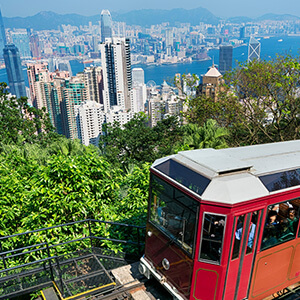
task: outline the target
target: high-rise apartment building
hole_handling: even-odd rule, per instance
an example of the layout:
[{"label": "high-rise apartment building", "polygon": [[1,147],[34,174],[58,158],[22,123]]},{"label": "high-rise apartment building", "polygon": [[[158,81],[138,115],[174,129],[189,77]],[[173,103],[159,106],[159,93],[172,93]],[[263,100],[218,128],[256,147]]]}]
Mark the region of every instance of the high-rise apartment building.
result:
[{"label": "high-rise apartment building", "polygon": [[249,41],[248,52],[248,62],[252,62],[254,60],[259,60],[260,58],[260,54],[261,46],[260,42],[253,37],[251,36]]},{"label": "high-rise apartment building", "polygon": [[48,65],[45,61],[44,63],[35,63],[27,64],[27,72],[31,98],[33,106],[39,109],[45,107],[47,112],[49,115],[51,122],[56,129],[59,134],[64,134],[68,130],[64,130],[62,122],[62,108],[63,94],[62,90],[65,85],[65,80],[69,78],[69,73],[66,71],[56,71],[53,73],[49,72]]},{"label": "high-rise apartment building", "polygon": [[77,128],[75,106],[80,105],[82,102],[87,101],[86,88],[85,90],[84,78],[83,74],[77,74],[77,76],[65,80],[64,83],[65,84],[62,88],[63,97],[62,106],[62,122],[64,134],[67,138],[74,139],[78,138],[78,133]]},{"label": "high-rise apartment building", "polygon": [[3,51],[3,55],[5,63],[6,70],[9,83],[10,92],[18,98],[27,96],[26,93],[25,83],[22,71],[22,67],[19,52],[17,47],[13,44],[7,44],[9,45],[5,45],[5,47]]},{"label": "high-rise apartment building", "polygon": [[112,38],[113,34],[112,33],[112,20],[110,12],[107,10],[102,10],[100,17],[101,27],[101,42],[105,42],[106,38]]},{"label": "high-rise apartment building", "polygon": [[173,29],[166,29],[165,38],[166,49],[168,47],[173,47]]},{"label": "high-rise apartment building", "polygon": [[[27,66],[27,73],[30,92],[30,95],[33,106],[38,109],[42,109],[44,107],[48,108],[50,103],[49,101],[47,105],[47,102],[44,90],[44,83],[49,83],[50,81],[49,72],[47,63],[28,63]],[[51,114],[51,112],[47,108],[47,112]]]},{"label": "high-rise apartment building", "polygon": [[130,93],[132,86],[131,61],[130,58],[130,46],[129,39],[121,38],[115,38],[111,39],[106,39],[105,43],[100,44],[103,74],[103,97],[104,111],[108,112],[111,107],[118,106],[120,110],[129,110],[131,107],[131,100]]},{"label": "high-rise apartment building", "polygon": [[102,68],[100,67],[88,67],[84,69],[84,74],[85,86],[88,100],[94,101],[98,103],[103,104],[103,93],[102,95],[103,87],[103,81]]},{"label": "high-rise apartment building", "polygon": [[225,74],[224,73],[231,70],[232,69],[233,51],[233,46],[229,45],[221,45],[219,49],[219,70],[221,74]]},{"label": "high-rise apartment building", "polygon": [[90,144],[97,146],[99,145],[99,138],[102,133],[102,126],[105,121],[105,116],[102,105],[94,101],[89,101],[89,100],[75,106],[76,123],[77,125],[78,137],[84,145],[88,146]]}]

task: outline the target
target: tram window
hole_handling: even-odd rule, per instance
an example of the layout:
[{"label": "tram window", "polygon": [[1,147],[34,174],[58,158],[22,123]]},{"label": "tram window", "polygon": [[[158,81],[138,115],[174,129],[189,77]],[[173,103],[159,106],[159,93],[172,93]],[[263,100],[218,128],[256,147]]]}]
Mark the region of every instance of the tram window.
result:
[{"label": "tram window", "polygon": [[237,220],[235,232],[234,238],[235,238],[232,255],[232,259],[234,259],[238,257],[239,255],[240,246],[241,242],[242,232],[243,231],[245,215],[241,215],[243,216],[239,216],[239,217]]},{"label": "tram window", "polygon": [[[235,238],[232,255],[232,259],[234,259],[238,257],[240,252],[240,246],[242,238],[242,236],[244,228],[245,215],[241,215],[238,219],[235,231],[234,239]],[[256,211],[251,214],[251,221],[249,225],[247,235],[248,239],[247,243],[246,254],[248,254],[252,253],[253,249],[253,244],[255,236],[257,223],[257,218],[259,213],[260,212]]]},{"label": "tram window", "polygon": [[201,249],[200,252],[200,259],[207,260],[215,262],[220,263],[221,259],[224,231],[226,221],[226,217],[221,215],[216,215],[208,213],[204,213],[204,217],[202,229]]},{"label": "tram window", "polygon": [[160,164],[155,167],[156,169],[170,177],[186,187],[200,195],[202,194],[210,182],[210,180],[202,175],[182,165],[174,160],[171,159],[167,161]]},{"label": "tram window", "polygon": [[259,178],[269,191],[275,191],[295,186],[300,185],[300,169],[293,169],[295,170],[291,170],[267,175],[260,176]]},{"label": "tram window", "polygon": [[252,213],[250,225],[248,234],[248,238],[246,254],[252,253],[253,249],[253,245],[256,231],[257,226],[258,216],[259,212],[257,211],[256,211]]},{"label": "tram window", "polygon": [[300,204],[299,199],[289,201],[275,204],[268,207],[265,226],[264,229],[262,244],[261,249],[264,250],[295,238],[298,226],[299,218],[299,208]]},{"label": "tram window", "polygon": [[151,184],[151,200],[150,221],[160,229],[183,249],[191,255],[193,252],[197,214],[199,203],[157,177],[152,175]]}]

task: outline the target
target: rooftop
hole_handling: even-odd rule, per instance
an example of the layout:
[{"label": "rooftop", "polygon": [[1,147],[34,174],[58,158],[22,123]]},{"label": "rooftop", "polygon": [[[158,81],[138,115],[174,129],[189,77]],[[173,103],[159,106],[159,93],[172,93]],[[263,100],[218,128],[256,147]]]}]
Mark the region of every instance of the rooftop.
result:
[{"label": "rooftop", "polygon": [[156,170],[171,178],[187,188],[200,195],[201,199],[225,203],[229,204],[233,204],[265,196],[283,189],[300,187],[300,140],[295,141],[291,141],[242,147],[222,149],[217,150],[213,149],[200,149],[196,150],[179,152],[179,153],[156,161],[152,167]]}]

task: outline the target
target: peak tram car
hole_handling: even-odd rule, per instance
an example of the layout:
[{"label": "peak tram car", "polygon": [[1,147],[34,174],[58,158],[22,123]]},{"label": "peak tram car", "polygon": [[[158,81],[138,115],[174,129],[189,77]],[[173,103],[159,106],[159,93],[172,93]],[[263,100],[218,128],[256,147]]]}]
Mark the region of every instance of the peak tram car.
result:
[{"label": "peak tram car", "polygon": [[151,176],[148,218],[146,233],[145,253],[140,262],[140,271],[147,277],[153,276],[165,286],[175,299],[193,299],[197,300],[262,299],[300,281],[300,244],[299,221],[300,195],[300,140],[278,143],[217,150],[209,149],[186,151],[157,160],[151,167]]}]

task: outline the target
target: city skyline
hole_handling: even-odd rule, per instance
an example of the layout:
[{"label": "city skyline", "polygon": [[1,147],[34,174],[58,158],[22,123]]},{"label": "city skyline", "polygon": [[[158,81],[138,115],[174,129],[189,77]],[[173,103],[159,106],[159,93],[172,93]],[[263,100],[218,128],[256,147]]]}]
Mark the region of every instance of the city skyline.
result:
[{"label": "city skyline", "polygon": [[255,0],[241,3],[239,0],[226,0],[228,1],[217,0],[210,3],[203,0],[194,1],[190,0],[184,1],[184,8],[181,1],[170,1],[168,0],[163,2],[156,0],[151,1],[146,4],[136,0],[126,1],[115,0],[108,3],[103,4],[103,6],[99,6],[99,2],[95,0],[89,0],[83,3],[83,0],[66,0],[62,1],[56,0],[49,2],[34,0],[29,0],[25,2],[21,0],[16,0],[9,2],[0,0],[0,6],[4,17],[25,17],[34,15],[42,11],[51,11],[62,14],[75,13],[90,16],[100,13],[102,9],[107,9],[113,12],[122,12],[143,9],[168,9],[179,8],[192,9],[202,7],[207,9],[217,16],[224,18],[239,16],[256,17],[269,13],[280,14],[290,14],[295,15],[295,12],[300,11],[300,2],[296,0],[290,0],[288,5],[281,1],[277,0],[269,0],[261,1]]}]

